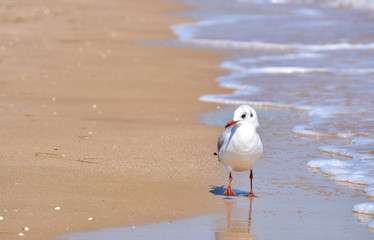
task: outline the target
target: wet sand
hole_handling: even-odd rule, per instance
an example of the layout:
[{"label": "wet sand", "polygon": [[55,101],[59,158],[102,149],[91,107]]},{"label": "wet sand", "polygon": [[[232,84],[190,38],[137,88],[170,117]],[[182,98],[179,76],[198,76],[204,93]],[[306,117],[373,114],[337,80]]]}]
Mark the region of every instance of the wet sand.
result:
[{"label": "wet sand", "polygon": [[[27,239],[50,239],[62,233],[79,231],[179,218],[210,212],[216,208],[214,198],[209,192],[209,185],[217,179],[216,169],[222,168],[212,155],[217,137],[216,128],[202,125],[194,114],[212,108],[212,104],[198,102],[198,98],[209,91],[219,93],[226,91],[218,88],[214,80],[220,72],[219,67],[220,53],[208,50],[135,44],[134,40],[149,40],[173,37],[169,25],[192,20],[168,15],[170,11],[183,10],[184,6],[174,3],[148,0],[134,1],[74,1],[54,2],[41,0],[37,2],[21,1],[6,1],[1,4],[0,70],[1,74],[0,91],[0,130],[2,134],[0,146],[0,192],[1,239],[14,239],[22,232]],[[29,231],[21,230],[28,226]]]}]

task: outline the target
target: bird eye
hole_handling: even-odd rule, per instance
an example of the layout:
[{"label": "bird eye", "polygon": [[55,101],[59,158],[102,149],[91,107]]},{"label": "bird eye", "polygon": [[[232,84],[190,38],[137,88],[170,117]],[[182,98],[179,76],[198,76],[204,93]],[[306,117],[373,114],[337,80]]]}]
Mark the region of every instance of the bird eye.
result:
[{"label": "bird eye", "polygon": [[253,113],[251,113],[250,115],[251,119],[253,117]]},{"label": "bird eye", "polygon": [[246,116],[246,114],[243,114],[241,117],[244,119]]}]

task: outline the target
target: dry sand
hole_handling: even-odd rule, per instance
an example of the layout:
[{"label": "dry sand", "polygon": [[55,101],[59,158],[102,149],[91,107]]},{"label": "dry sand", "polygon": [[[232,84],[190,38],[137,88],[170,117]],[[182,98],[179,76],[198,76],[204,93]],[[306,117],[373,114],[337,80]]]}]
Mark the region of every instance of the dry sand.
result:
[{"label": "dry sand", "polygon": [[[26,239],[50,239],[60,233],[178,218],[211,211],[215,208],[214,197],[209,192],[209,185],[216,177],[217,169],[223,169],[212,155],[218,134],[217,128],[204,126],[197,120],[194,114],[212,108],[211,104],[201,103],[197,100],[202,94],[223,92],[214,81],[219,71],[220,53],[208,50],[186,49],[174,47],[136,44],[133,40],[171,38],[170,25],[191,20],[168,15],[170,11],[182,10],[184,7],[174,3],[149,0],[67,1],[22,1],[4,0],[0,6],[1,17],[0,44],[0,130],[1,134],[0,151],[0,216],[4,217],[0,224],[0,239],[15,239],[21,231]],[[26,225],[30,230],[22,230]]]}]

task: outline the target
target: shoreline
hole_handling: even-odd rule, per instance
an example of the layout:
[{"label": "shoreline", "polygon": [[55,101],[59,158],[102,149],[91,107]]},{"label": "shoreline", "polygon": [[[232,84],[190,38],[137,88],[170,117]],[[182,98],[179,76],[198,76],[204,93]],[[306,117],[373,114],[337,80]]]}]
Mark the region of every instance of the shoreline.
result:
[{"label": "shoreline", "polygon": [[216,128],[198,122],[196,113],[212,109],[215,104],[199,102],[199,97],[208,92],[222,93],[229,91],[219,87],[214,80],[221,70],[219,66],[221,53],[213,50],[179,48],[174,46],[137,45],[134,40],[171,38],[170,25],[188,21],[184,18],[164,14],[186,8],[179,3],[145,0],[134,2],[113,1],[103,3],[99,1],[90,2],[54,3],[43,1],[36,3],[6,1],[3,6],[9,10],[1,20],[4,24],[0,66],[3,77],[1,81],[2,115],[0,126],[3,136],[1,143],[1,207],[1,239],[14,239],[20,232],[28,239],[52,239],[63,233],[181,218],[211,212],[216,208],[214,197],[210,195],[208,183],[219,178],[213,172],[222,166],[210,158],[217,136]]},{"label": "shoreline", "polygon": [[[119,238],[144,239],[159,239],[159,235],[166,239],[175,239],[175,234],[182,234],[184,240],[203,236],[208,239],[222,236],[229,239],[234,239],[239,236],[256,239],[273,239],[275,234],[281,239],[289,239],[296,236],[300,239],[328,239],[332,236],[342,239],[350,239],[354,238],[365,239],[372,237],[372,232],[364,227],[368,216],[352,213],[350,206],[365,199],[359,186],[352,186],[348,187],[344,184],[332,181],[314,170],[305,167],[311,154],[315,154],[315,147],[320,141],[292,135],[291,130],[294,123],[307,121],[307,116],[302,115],[298,112],[286,112],[282,110],[268,109],[257,109],[260,119],[260,132],[266,151],[264,157],[254,166],[254,191],[258,198],[247,198],[242,196],[248,194],[249,190],[248,172],[239,173],[233,172],[232,188],[240,197],[227,197],[223,195],[227,181],[227,173],[225,169],[221,168],[214,170],[221,178],[213,181],[209,185],[209,192],[217,206],[212,212],[198,214],[191,217],[173,218],[163,221],[111,228],[97,229],[87,232],[74,232],[62,235],[61,239],[69,240],[78,239],[115,239]],[[214,126],[222,126],[222,120],[233,112],[237,106],[226,106],[226,107],[199,115],[205,123]],[[292,122],[286,121],[293,118]],[[283,144],[286,139],[288,144]]]}]

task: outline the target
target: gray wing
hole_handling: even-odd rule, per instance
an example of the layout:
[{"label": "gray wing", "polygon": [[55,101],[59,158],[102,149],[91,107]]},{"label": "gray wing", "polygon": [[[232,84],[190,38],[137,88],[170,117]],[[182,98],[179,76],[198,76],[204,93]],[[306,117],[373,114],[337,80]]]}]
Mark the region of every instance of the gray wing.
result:
[{"label": "gray wing", "polygon": [[220,150],[225,143],[229,140],[231,133],[231,129],[232,127],[226,129],[225,130],[220,136],[218,140],[217,147],[218,152],[217,150],[218,155],[220,151]]}]

